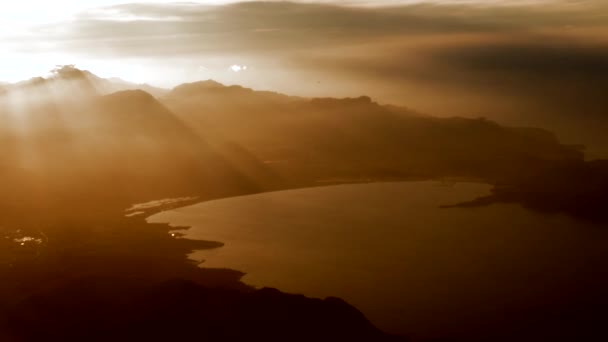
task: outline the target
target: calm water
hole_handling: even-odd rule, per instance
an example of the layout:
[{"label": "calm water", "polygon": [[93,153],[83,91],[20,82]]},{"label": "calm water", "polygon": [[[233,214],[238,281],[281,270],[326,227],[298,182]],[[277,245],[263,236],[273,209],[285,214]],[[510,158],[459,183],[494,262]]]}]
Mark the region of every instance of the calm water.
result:
[{"label": "calm water", "polygon": [[439,209],[440,205],[470,200],[489,191],[487,185],[464,183],[448,186],[435,182],[407,182],[332,186],[270,193],[213,201],[158,214],[149,218],[149,222],[167,222],[177,226],[193,226],[185,235],[189,238],[225,242],[222,248],[192,253],[192,258],[205,261],[201,266],[230,268],[247,272],[244,281],[252,285],[275,287],[284,291],[317,297],[338,296],[359,308],[376,325],[388,331],[431,337],[439,331],[453,334],[500,322],[502,316],[529,313],[531,307],[557,303],[575,296],[572,291],[588,281],[595,283],[606,268],[608,238],[605,229],[571,220],[560,215],[541,215],[514,205],[497,205],[481,208]]}]

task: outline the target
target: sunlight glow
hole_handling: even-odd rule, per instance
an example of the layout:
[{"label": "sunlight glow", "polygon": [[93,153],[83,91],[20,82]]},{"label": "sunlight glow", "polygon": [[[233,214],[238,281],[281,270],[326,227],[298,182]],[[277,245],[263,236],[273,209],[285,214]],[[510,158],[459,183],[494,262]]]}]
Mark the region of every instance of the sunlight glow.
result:
[{"label": "sunlight glow", "polygon": [[229,68],[234,72],[237,72],[246,71],[248,67],[245,65],[233,65]]}]

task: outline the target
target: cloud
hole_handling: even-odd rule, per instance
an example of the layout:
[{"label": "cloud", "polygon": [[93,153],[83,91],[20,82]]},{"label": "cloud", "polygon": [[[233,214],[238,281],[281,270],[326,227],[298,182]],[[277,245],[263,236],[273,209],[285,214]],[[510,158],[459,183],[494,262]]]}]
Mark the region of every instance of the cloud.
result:
[{"label": "cloud", "polygon": [[191,3],[139,3],[111,6],[82,12],[71,20],[40,26],[26,33],[3,38],[0,43],[12,45],[21,51],[42,53],[52,51],[59,51],[93,57],[166,57],[174,55],[273,54],[356,44],[397,36],[407,40],[423,35],[449,33],[464,33],[515,32],[547,29],[580,28],[601,26],[608,22],[608,5],[587,1],[517,7],[503,7],[468,5],[437,5],[433,3],[367,8],[338,6],[327,4],[310,4],[282,2],[251,2],[214,6]]},{"label": "cloud", "polygon": [[605,99],[605,91],[608,87],[608,44],[580,37],[576,38],[558,35],[520,33],[516,34],[435,36],[431,40],[378,42],[344,54],[329,53],[298,57],[293,64],[309,70],[323,70],[339,74],[343,78],[370,88],[374,96],[388,102],[399,102],[431,113],[443,115],[486,116],[509,124],[542,126],[557,131],[562,139],[571,143],[584,143],[590,147],[590,154],[594,156],[606,155],[608,148],[605,133],[608,128],[608,103]]},{"label": "cloud", "polygon": [[588,27],[608,22],[608,14],[604,15],[588,10],[582,5],[572,8],[563,6],[526,6],[522,15],[522,8],[483,7],[459,5],[443,6],[423,4],[385,8],[357,8],[318,4],[302,4],[283,2],[251,2],[219,6],[211,6],[188,3],[178,4],[131,4],[108,7],[82,13],[72,21],[42,27],[24,37],[16,37],[21,41],[51,41],[57,47],[81,53],[138,56],[152,53],[160,55],[244,51],[248,53],[255,52],[284,51],[342,45],[396,35],[415,35],[435,33],[516,31],[567,27]]},{"label": "cloud", "polygon": [[[82,13],[70,21],[44,26],[6,41],[19,46],[20,51],[42,53],[58,51],[87,58],[130,59],[145,59],[187,67],[190,63],[196,75],[200,75],[200,65],[205,65],[207,74],[215,77],[213,69],[239,76],[238,81],[250,86],[306,94],[317,92],[327,95],[368,94],[382,101],[403,104],[436,114],[488,116],[508,123],[540,125],[555,129],[570,141],[601,145],[601,129],[606,129],[608,107],[601,92],[608,87],[608,6],[604,0],[509,3],[512,7],[464,3],[447,5],[432,3],[368,7],[353,7],[314,3],[252,2],[213,6],[189,3],[173,4],[131,4],[108,7]],[[246,73],[231,72],[230,67],[255,66]]]}]

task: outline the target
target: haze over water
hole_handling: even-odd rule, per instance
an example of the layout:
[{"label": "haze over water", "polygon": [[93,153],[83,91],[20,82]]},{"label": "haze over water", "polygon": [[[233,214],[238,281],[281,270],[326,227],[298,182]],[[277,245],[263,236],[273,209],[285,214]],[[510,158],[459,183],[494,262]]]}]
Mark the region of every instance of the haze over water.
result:
[{"label": "haze over water", "polygon": [[488,185],[469,183],[447,185],[436,182],[405,182],[334,186],[277,192],[213,201],[161,213],[148,218],[150,222],[168,222],[177,226],[193,226],[184,233],[187,238],[225,242],[224,247],[192,253],[192,258],[203,262],[204,267],[237,269],[246,272],[244,282],[258,286],[268,286],[316,297],[339,296],[354,304],[376,325],[389,331],[427,337],[467,335],[476,330],[490,329],[510,314],[514,322],[520,317],[534,314],[535,307],[560,305],[584,294],[568,292],[592,281],[607,285],[603,266],[608,255],[604,242],[608,232],[597,226],[582,223],[557,215],[544,215],[529,211],[518,205],[496,204],[488,207],[442,209],[438,206],[465,201],[487,193]]}]

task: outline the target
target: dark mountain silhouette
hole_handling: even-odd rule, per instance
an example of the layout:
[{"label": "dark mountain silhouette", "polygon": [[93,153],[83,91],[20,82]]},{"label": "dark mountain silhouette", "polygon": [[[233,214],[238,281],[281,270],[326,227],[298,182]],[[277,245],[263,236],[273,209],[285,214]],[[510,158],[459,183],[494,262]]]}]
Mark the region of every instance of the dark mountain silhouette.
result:
[{"label": "dark mountain silhouette", "polygon": [[[598,162],[584,162],[583,146],[562,145],[553,133],[540,128],[522,127],[507,127],[486,119],[439,118],[415,112],[405,108],[380,105],[368,97],[340,99],[330,98],[306,99],[236,87],[226,87],[216,82],[208,81],[176,87],[161,100],[183,120],[197,131],[213,132],[208,135],[211,141],[226,139],[248,148],[258,159],[263,160],[284,178],[306,184],[322,181],[347,181],[454,177],[480,180],[496,185],[495,192],[502,197],[542,211],[563,212],[579,218],[597,221],[606,219],[608,191],[605,185],[606,176],[586,177],[585,174],[603,174],[603,169]],[[579,170],[573,173],[584,178],[579,181],[572,180],[573,170]],[[480,200],[486,204],[488,198]]]},{"label": "dark mountain silhouette", "polygon": [[[28,299],[15,308],[6,322],[9,335],[18,336],[21,341],[54,340],[70,341],[163,340],[186,340],[198,336],[203,339],[234,341],[245,339],[252,339],[268,341],[332,341],[341,340],[364,341],[400,341],[404,339],[387,336],[372,326],[359,311],[337,298],[315,299],[282,293],[277,290],[267,288],[242,292],[231,289],[203,287],[191,281],[176,280],[147,284],[127,283],[117,291],[114,284],[125,280],[108,278],[86,278]],[[57,307],[63,307],[61,314],[57,314]]]},{"label": "dark mountain silhouette", "polygon": [[[46,128],[27,140],[29,145],[46,134],[49,145],[39,141],[38,146],[51,147],[63,141],[63,148],[72,149],[76,138],[65,131],[67,124],[79,126],[73,132],[97,131],[96,135],[85,134],[80,144],[90,157],[94,151],[113,156],[114,160],[76,161],[71,164],[72,171],[84,164],[104,175],[130,172],[130,177],[109,177],[124,180],[131,194],[139,193],[148,200],[160,193],[182,194],[206,187],[203,178],[212,184],[203,191],[218,196],[223,181],[215,182],[210,179],[249,179],[252,186],[248,187],[241,181],[232,187],[248,192],[266,188],[304,186],[320,182],[424,178],[463,177],[519,189],[519,194],[528,192],[522,180],[564,164],[582,168],[595,168],[594,164],[585,163],[581,147],[561,145],[554,134],[539,128],[506,127],[485,119],[437,118],[400,107],[380,105],[368,97],[344,99],[326,98],[308,99],[234,86],[225,86],[212,80],[180,85],[159,98],[165,106],[143,91],[126,91],[99,98],[109,90],[137,86],[117,79],[103,79],[69,65],[56,68],[50,78],[38,78],[10,87],[3,103],[18,91],[18,98],[37,98],[4,112],[18,111],[19,116],[29,118],[30,126]],[[129,166],[104,171],[102,165]],[[569,212],[568,206],[561,204],[554,210]],[[146,182],[155,184],[159,191],[154,194],[153,187],[143,186]],[[553,196],[560,191],[548,191],[545,186],[543,192]],[[212,158],[215,162],[204,162],[203,158]]]},{"label": "dark mountain silhouette", "polygon": [[561,145],[552,133],[539,129],[504,127],[488,120],[456,118],[441,119],[423,115],[402,108],[378,105],[368,97],[348,99],[309,99],[295,98],[264,92],[259,93],[238,87],[223,87],[216,83],[205,82],[180,86],[161,99],[181,118],[199,131],[213,129],[218,137],[231,140],[249,148],[262,160],[287,161],[285,176],[310,180],[333,177],[351,178],[361,176],[372,178],[399,176],[464,176],[488,179],[501,177],[524,163],[538,163],[565,160],[582,160],[583,154],[575,147]]},{"label": "dark mountain silhouette", "polygon": [[547,213],[566,213],[576,218],[604,224],[608,223],[608,218],[606,214],[608,194],[608,160],[597,160],[583,163],[570,163],[552,164],[530,170],[527,174],[499,185],[494,188],[491,195],[479,198],[472,201],[455,205],[454,207],[470,207],[490,205],[494,203],[519,203],[528,208]]},{"label": "dark mountain silhouette", "polygon": [[[0,164],[1,182],[6,183],[4,197],[0,204],[11,208],[10,212],[18,216],[34,207],[56,216],[60,207],[87,197],[91,210],[96,211],[99,200],[114,204],[113,210],[120,212],[132,203],[159,198],[197,194],[214,197],[258,191],[265,186],[252,170],[263,174],[264,180],[270,182],[265,167],[243,149],[238,157],[233,153],[227,160],[198,134],[190,129],[151,95],[141,90],[125,91],[103,96],[97,95],[93,85],[74,97],[70,87],[66,93],[55,94],[51,88],[76,79],[74,86],[85,90],[81,83],[92,84],[89,78],[82,78],[83,72],[71,70],[67,76],[42,81],[32,89],[30,84],[23,86],[35,96],[45,88],[47,97],[13,105],[10,100],[4,101],[1,120],[0,138],[4,143],[4,163]],[[246,176],[231,163],[236,163],[247,172]],[[30,203],[22,208],[15,208],[20,203]]]}]

